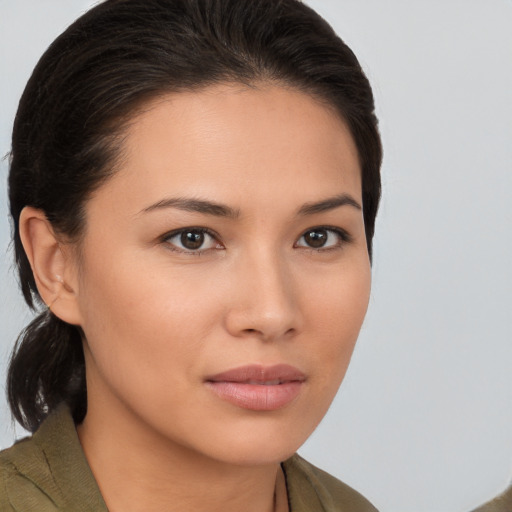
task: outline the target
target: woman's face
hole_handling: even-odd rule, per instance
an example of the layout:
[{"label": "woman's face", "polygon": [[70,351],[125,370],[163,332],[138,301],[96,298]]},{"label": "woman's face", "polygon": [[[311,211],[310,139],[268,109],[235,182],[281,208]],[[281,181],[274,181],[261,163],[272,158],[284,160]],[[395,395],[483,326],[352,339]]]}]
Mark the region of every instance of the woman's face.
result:
[{"label": "woman's face", "polygon": [[90,411],[97,411],[105,421],[132,426],[137,432],[210,458],[238,464],[257,464],[285,460],[307,439],[326,412],[346,371],[369,300],[370,271],[361,206],[361,180],[356,148],[347,127],[333,112],[306,94],[271,85],[252,88],[236,85],[222,85],[195,92],[169,95],[154,102],[129,126],[119,171],[91,197],[86,206],[86,230],[75,275],[78,318],[84,332]]}]

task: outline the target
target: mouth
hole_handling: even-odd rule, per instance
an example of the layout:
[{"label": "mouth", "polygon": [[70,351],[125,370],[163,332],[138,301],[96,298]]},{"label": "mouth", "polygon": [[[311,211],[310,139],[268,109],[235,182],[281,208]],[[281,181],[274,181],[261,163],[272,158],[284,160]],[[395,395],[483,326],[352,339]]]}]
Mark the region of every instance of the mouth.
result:
[{"label": "mouth", "polygon": [[258,411],[271,411],[284,408],[296,399],[300,393],[307,376],[293,366],[281,364],[267,367],[258,365],[250,365],[236,368],[205,378],[205,385],[220,398],[240,408]]}]

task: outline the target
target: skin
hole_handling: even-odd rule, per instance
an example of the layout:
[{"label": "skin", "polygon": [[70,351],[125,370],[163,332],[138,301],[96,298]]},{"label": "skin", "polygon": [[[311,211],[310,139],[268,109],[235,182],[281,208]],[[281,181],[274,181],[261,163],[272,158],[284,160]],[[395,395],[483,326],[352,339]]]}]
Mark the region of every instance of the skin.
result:
[{"label": "skin", "polygon": [[[22,215],[23,235],[42,296],[56,315],[83,328],[87,374],[88,414],[77,430],[86,455],[110,511],[154,510],[271,511],[276,488],[278,511],[288,510],[280,462],[291,456],[313,431],[326,412],[344,376],[367,308],[370,290],[370,269],[362,213],[360,169],[355,144],[344,122],[331,110],[305,93],[265,83],[252,88],[231,84],[163,97],[147,106],[129,125],[118,172],[95,192],[86,205],[86,230],[79,250],[59,243],[41,213],[27,208]],[[248,364],[272,365],[280,363],[292,364],[306,375],[297,397],[286,406],[272,411],[247,410],[221,399],[204,384],[207,376]],[[221,216],[159,204],[170,198],[191,198],[223,204],[235,215]],[[181,246],[176,230],[199,226],[211,231],[198,253]],[[348,234],[348,238],[328,230],[326,246],[312,249],[303,234],[325,225]],[[338,196],[348,197],[355,203],[299,214],[300,208]]]}]

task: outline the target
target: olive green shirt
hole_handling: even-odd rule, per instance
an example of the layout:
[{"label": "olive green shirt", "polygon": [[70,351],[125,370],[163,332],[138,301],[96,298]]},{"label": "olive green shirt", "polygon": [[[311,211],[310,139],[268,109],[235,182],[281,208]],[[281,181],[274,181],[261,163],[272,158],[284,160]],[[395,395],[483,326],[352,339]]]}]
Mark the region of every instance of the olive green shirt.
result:
[{"label": "olive green shirt", "polygon": [[[71,415],[66,407],[60,407],[44,421],[38,430],[32,437],[24,439],[8,449],[0,452],[0,512],[53,512],[57,511],[76,512],[108,512],[96,482],[82,450]],[[354,490],[323,471],[313,466],[296,454],[282,464],[285,474],[290,508],[290,512],[376,512],[375,508],[364,498]]]},{"label": "olive green shirt", "polygon": [[472,511],[474,512],[512,512],[512,486],[511,486],[497,497]]}]

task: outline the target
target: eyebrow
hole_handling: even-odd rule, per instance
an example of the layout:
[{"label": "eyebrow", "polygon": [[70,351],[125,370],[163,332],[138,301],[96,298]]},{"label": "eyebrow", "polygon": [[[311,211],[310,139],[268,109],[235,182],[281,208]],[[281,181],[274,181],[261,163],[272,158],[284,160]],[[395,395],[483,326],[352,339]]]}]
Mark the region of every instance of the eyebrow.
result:
[{"label": "eyebrow", "polygon": [[360,210],[362,209],[360,204],[348,194],[342,194],[316,202],[304,204],[298,211],[299,215],[310,215],[325,212],[343,206],[348,205]]},{"label": "eyebrow", "polygon": [[238,218],[240,214],[239,210],[230,207],[222,204],[211,201],[199,199],[178,197],[176,198],[167,198],[157,202],[143,209],[140,213],[147,213],[156,210],[168,208],[176,208],[181,210],[200,213],[220,217],[226,217],[234,219]]},{"label": "eyebrow", "polygon": [[[159,201],[143,209],[140,213],[146,213],[161,209],[172,208],[215,216],[236,219],[240,216],[240,210],[232,208],[226,205],[207,200],[190,198],[176,197],[178,198],[167,198]],[[299,208],[298,214],[303,216],[316,214],[335,209],[347,205],[351,206],[359,210],[362,209],[359,203],[348,194],[341,194],[316,202],[306,203]]]}]

